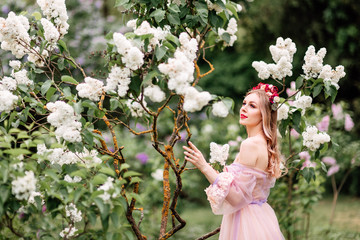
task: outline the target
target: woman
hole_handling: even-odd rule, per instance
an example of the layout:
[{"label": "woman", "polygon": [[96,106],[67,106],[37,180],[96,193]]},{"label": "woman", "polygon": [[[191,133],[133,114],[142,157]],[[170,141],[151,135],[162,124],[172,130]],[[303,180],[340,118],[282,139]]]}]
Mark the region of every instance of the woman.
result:
[{"label": "woman", "polygon": [[213,214],[223,215],[219,239],[224,240],[275,240],[284,239],[282,234],[274,211],[266,201],[272,187],[274,186],[275,179],[281,176],[280,165],[280,157],[277,145],[277,116],[276,105],[279,100],[276,86],[261,83],[247,93],[240,111],[240,123],[246,127],[248,138],[241,143],[240,151],[231,165],[225,167],[223,172],[220,174],[207,163],[202,154],[195,145],[189,142],[189,147],[184,146],[185,152],[185,159],[195,165],[205,176],[211,184],[205,191],[212,208]]}]

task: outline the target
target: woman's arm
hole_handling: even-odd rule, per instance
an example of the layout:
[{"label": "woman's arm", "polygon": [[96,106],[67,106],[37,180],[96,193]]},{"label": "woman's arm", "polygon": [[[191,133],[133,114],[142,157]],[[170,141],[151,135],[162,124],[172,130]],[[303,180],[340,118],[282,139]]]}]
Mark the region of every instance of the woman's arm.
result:
[{"label": "woman's arm", "polygon": [[189,143],[188,141],[190,147],[184,146],[183,147],[185,151],[184,153],[185,155],[185,159],[190,162],[197,168],[201,171],[211,184],[215,181],[218,175],[218,172],[211,167],[209,163],[205,160],[202,153],[198,150],[196,146],[189,141]]}]

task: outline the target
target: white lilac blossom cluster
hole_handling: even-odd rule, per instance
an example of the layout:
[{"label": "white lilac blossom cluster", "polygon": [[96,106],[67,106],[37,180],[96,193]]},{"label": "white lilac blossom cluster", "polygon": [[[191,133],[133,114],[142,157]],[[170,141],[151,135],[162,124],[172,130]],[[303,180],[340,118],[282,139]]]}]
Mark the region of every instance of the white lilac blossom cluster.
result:
[{"label": "white lilac blossom cluster", "polygon": [[229,111],[225,104],[221,101],[217,102],[212,105],[212,113],[214,116],[223,117],[223,118],[227,116],[229,112]]},{"label": "white lilac blossom cluster", "polygon": [[332,85],[339,89],[338,83],[340,79],[344,77],[346,74],[342,65],[337,66],[334,71],[330,65],[323,65],[323,59],[326,54],[326,48],[321,48],[316,54],[315,47],[311,45],[307,50],[304,57],[305,62],[302,68],[304,72],[306,79],[313,78],[321,78],[324,80],[324,84],[329,86]]},{"label": "white lilac blossom cluster", "polygon": [[25,171],[25,176],[21,177],[17,177],[16,179],[12,181],[12,194],[19,200],[28,200],[33,193],[36,189],[36,183],[37,181],[32,171]]},{"label": "white lilac blossom cluster", "polygon": [[306,114],[305,113],[306,108],[312,107],[311,106],[312,102],[312,98],[310,96],[302,95],[301,96],[301,92],[298,92],[295,97],[295,101],[293,101],[292,105],[296,107],[298,109],[302,109],[302,115]]},{"label": "white lilac blossom cluster", "polygon": [[128,21],[127,26],[133,28],[135,34],[139,36],[150,34],[152,34],[153,35],[149,42],[148,48],[147,51],[149,52],[153,50],[156,46],[161,44],[161,41],[165,40],[166,36],[170,33],[170,27],[169,25],[165,25],[163,29],[159,27],[156,28],[151,26],[150,25],[147,21],[143,21],[140,25],[141,26],[136,27],[136,18],[132,20]]},{"label": "white lilac blossom cluster", "polygon": [[175,51],[174,58],[169,58],[167,63],[163,63],[158,66],[160,71],[161,72],[169,77],[168,84],[169,89],[174,91],[180,95],[184,95],[184,110],[189,112],[193,112],[201,110],[211,99],[211,94],[205,91],[200,93],[196,88],[190,86],[190,83],[194,81],[194,61],[196,58],[196,53],[198,49],[198,45],[196,39],[189,37],[187,33],[184,32],[180,34],[179,39],[181,46]]},{"label": "white lilac blossom cluster", "polygon": [[148,85],[144,90],[144,95],[148,97],[149,97],[152,102],[162,102],[166,98],[165,94],[161,89],[159,86],[155,85]]},{"label": "white lilac blossom cluster", "polygon": [[21,62],[17,60],[13,60],[15,61],[10,61],[10,65],[13,69],[10,77],[5,76],[0,82],[0,112],[4,111],[7,112],[13,110],[16,105],[17,100],[18,102],[18,97],[10,92],[16,90],[18,84],[31,85],[33,84],[33,81],[29,79],[27,75],[27,71],[24,69],[20,70],[21,66]]},{"label": "white lilac blossom cluster", "polygon": [[74,223],[79,222],[82,220],[81,211],[77,209],[75,205],[72,203],[71,203],[65,207],[66,215],[66,216],[70,218],[71,221],[68,227],[61,231],[59,235],[63,238],[66,237],[71,237],[75,235],[75,233],[77,230],[74,225]]},{"label": "white lilac blossom cluster", "polygon": [[69,175],[68,174],[64,177],[64,181],[71,183],[77,183],[81,181],[82,179],[82,178],[78,176],[74,176],[74,178],[73,178]]},{"label": "white lilac blossom cluster", "polygon": [[110,195],[109,192],[110,190],[114,189],[114,184],[113,186],[114,178],[110,177],[108,177],[105,183],[99,187],[98,186],[98,190],[102,190],[105,192],[97,197],[100,197],[104,202],[108,203],[111,197],[116,197],[116,194]]},{"label": "white lilac blossom cluster", "polygon": [[287,76],[292,76],[292,66],[293,56],[296,51],[296,46],[289,37],[285,39],[279,37],[276,42],[276,46],[272,45],[270,47],[270,51],[273,59],[276,64],[267,64],[262,61],[253,61],[252,65],[258,73],[258,77],[262,79],[267,79],[271,76],[272,78],[281,80]]},{"label": "white lilac blossom cluster", "polygon": [[235,35],[237,31],[238,26],[237,25],[235,18],[231,18],[229,21],[228,25],[226,30],[222,28],[218,28],[218,35],[221,36],[225,33],[228,33],[230,36],[230,40],[228,44],[229,46],[233,46],[234,42],[237,40],[237,36]]},{"label": "white lilac blossom cluster", "polygon": [[163,181],[163,171],[165,170],[161,169],[156,169],[156,171],[151,173],[151,175],[155,180],[159,181]]},{"label": "white lilac blossom cluster", "polygon": [[301,92],[298,92],[295,97],[295,100],[288,103],[292,106],[291,110],[290,107],[285,103],[281,104],[277,111],[277,120],[279,121],[287,119],[289,115],[299,109],[302,109],[301,114],[304,115],[307,108],[311,107],[312,102],[312,98],[310,96],[302,95],[301,96]]},{"label": "white lilac blossom cluster", "polygon": [[210,158],[209,162],[211,163],[215,163],[217,162],[221,164],[223,167],[226,163],[226,161],[229,155],[229,144],[226,144],[222,146],[217,144],[213,142],[211,142],[210,145]]},{"label": "white lilac blossom cluster", "polygon": [[282,103],[278,109],[277,110],[277,121],[279,121],[287,119],[289,115],[289,110],[290,110],[289,106],[285,103]]},{"label": "white lilac blossom cluster", "polygon": [[121,59],[127,68],[129,68],[132,70],[136,70],[142,66],[144,62],[144,55],[140,50],[138,47],[134,46],[134,44],[123,35],[123,34],[115,32],[113,35],[113,39],[115,44],[117,48],[118,53],[122,55]]},{"label": "white lilac blossom cluster", "polygon": [[74,109],[68,104],[62,101],[57,101],[54,103],[50,102],[46,104],[46,108],[52,113],[47,117],[47,121],[53,126],[56,127],[55,134],[59,142],[60,138],[62,138],[67,141],[72,142],[81,142],[81,137],[80,132],[82,125],[79,121],[81,117],[80,115],[76,115]]},{"label": "white lilac blossom cluster", "polygon": [[97,157],[98,153],[95,149],[90,151],[85,148],[84,147],[83,152],[72,152],[66,149],[61,148],[47,149],[45,145],[46,144],[39,144],[37,147],[37,153],[41,158],[49,160],[51,164],[68,165],[70,164],[83,163],[88,167],[99,164],[103,161]]},{"label": "white lilac blossom cluster", "polygon": [[[217,14],[219,14],[225,10],[219,5],[215,3],[214,3],[210,0],[205,0],[207,4],[208,9],[211,10],[215,10]],[[240,4],[236,4],[236,10],[237,12],[241,12],[242,10],[242,6]],[[221,0],[223,5],[227,5],[226,0]],[[228,12],[231,16],[233,13],[229,10],[228,11]]]},{"label": "white lilac blossom cluster", "polygon": [[[145,109],[144,111],[143,105],[146,109],[147,106],[147,103],[143,100],[142,102],[143,106],[137,101],[141,101],[140,100],[136,101],[131,99],[128,99],[126,103],[128,108],[129,108],[132,116],[135,117],[142,117],[145,113]],[[141,96],[138,98],[141,99]]]},{"label": "white lilac blossom cluster", "polygon": [[113,66],[106,81],[108,83],[105,87],[105,91],[115,91],[117,86],[118,90],[118,94],[120,97],[124,97],[129,89],[129,85],[131,81],[130,76],[131,72],[129,68],[125,68],[119,67],[117,65]]},{"label": "white lilac blossom cluster", "polygon": [[330,141],[330,136],[326,133],[322,132],[318,133],[318,128],[317,130],[316,126],[308,126],[304,132],[302,133],[303,141],[303,145],[310,149],[312,151],[313,151],[317,150],[320,146],[320,145]]},{"label": "white lilac blossom cluster", "polygon": [[103,82],[96,79],[89,77],[87,77],[84,79],[85,83],[81,83],[75,87],[78,92],[79,96],[83,98],[87,98],[93,101],[99,101],[101,95],[104,89],[103,84],[104,86]]},{"label": "white lilac blossom cluster", "polygon": [[21,58],[29,52],[27,47],[31,45],[30,44],[31,39],[28,33],[30,27],[28,19],[24,16],[20,15],[21,16],[17,16],[11,11],[8,15],[7,19],[5,19],[0,17],[0,36],[1,48],[7,51],[11,51],[13,55],[17,58]]},{"label": "white lilac blossom cluster", "polygon": [[44,36],[46,40],[50,43],[54,44],[55,43],[59,40],[60,36],[60,34],[52,22],[45,18],[43,18],[40,20],[44,30]]},{"label": "white lilac blossom cluster", "polygon": [[49,21],[53,21],[60,34],[60,38],[61,38],[67,33],[69,26],[68,22],[67,24],[68,17],[65,2],[65,0],[37,0],[37,3],[40,7],[43,13],[47,18]]}]

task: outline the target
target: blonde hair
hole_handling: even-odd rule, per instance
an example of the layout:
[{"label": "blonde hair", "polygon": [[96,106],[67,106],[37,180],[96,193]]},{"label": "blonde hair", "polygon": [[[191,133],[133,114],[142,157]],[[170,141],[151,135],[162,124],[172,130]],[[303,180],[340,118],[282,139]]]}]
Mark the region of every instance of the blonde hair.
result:
[{"label": "blonde hair", "polygon": [[260,99],[260,106],[259,106],[262,117],[262,128],[267,142],[268,158],[268,164],[267,171],[272,177],[279,178],[281,175],[280,165],[281,163],[280,152],[278,148],[277,125],[277,111],[272,110],[269,98],[264,90],[260,89],[254,89],[247,92],[246,97],[250,94],[254,93],[258,95]]}]

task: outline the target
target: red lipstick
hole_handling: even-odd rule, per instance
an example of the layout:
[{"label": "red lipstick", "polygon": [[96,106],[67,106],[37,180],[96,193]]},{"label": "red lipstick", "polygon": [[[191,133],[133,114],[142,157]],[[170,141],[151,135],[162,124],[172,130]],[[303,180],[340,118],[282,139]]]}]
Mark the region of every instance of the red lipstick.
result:
[{"label": "red lipstick", "polygon": [[239,116],[243,119],[248,117],[242,114]]}]

